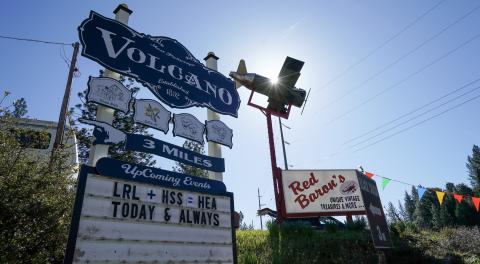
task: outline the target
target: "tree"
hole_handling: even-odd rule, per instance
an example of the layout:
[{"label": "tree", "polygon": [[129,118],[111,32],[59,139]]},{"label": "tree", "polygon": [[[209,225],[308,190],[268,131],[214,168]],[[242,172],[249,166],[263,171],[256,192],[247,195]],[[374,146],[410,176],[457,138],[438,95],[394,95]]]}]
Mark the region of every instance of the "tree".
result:
[{"label": "tree", "polygon": [[412,191],[411,189],[412,195],[409,195],[407,191],[405,191],[405,196],[404,200],[405,206],[404,205],[406,216],[407,216],[406,220],[410,222],[413,222],[414,218],[414,214],[416,206],[416,202],[418,201],[418,196],[416,188],[412,186]]},{"label": "tree", "polygon": [[470,182],[476,196],[480,195],[480,148],[476,145],[474,145],[472,149],[472,155],[467,157],[467,161],[466,165]]},{"label": "tree", "polygon": [[[422,198],[423,199],[417,200],[417,201],[415,205],[415,210],[413,216],[413,222],[417,227],[426,229],[432,227],[432,210],[431,210],[433,202],[432,203],[433,199],[436,199],[430,191],[426,191]],[[412,192],[412,197],[415,192],[416,195],[416,190]]]},{"label": "tree", "polygon": [[401,220],[400,216],[392,202],[389,202],[387,208],[387,212],[386,214],[388,218],[389,223],[396,223],[400,221],[402,221]]},{"label": "tree", "polygon": [[65,248],[73,203],[75,179],[71,176],[75,171],[68,161],[68,154],[61,147],[55,154],[50,164],[48,157],[36,155],[26,149],[17,139],[14,134],[16,118],[21,117],[27,113],[26,103],[23,99],[20,103],[12,104],[13,109],[0,107],[0,169],[0,191],[1,195],[0,204],[0,263],[61,263]]},{"label": "tree", "polygon": [[[185,174],[199,177],[206,178],[208,177],[208,172],[205,170],[178,162],[175,163],[177,164],[173,167],[173,171]],[[200,154],[205,154],[204,147],[204,145],[198,143],[193,141],[186,140],[183,145],[183,147],[190,150]]]},{"label": "tree", "polygon": [[[124,151],[122,145],[118,144],[109,146],[109,154],[112,158],[120,160],[148,166],[153,166],[155,162],[152,154],[142,152]],[[87,163],[89,153],[93,139],[92,131],[91,127],[84,127],[74,120],[71,120],[70,126],[75,127],[79,154],[79,159],[81,163]],[[113,127],[114,127],[128,133],[132,133],[152,136],[147,132],[147,127],[133,122],[133,112],[131,111],[126,114],[116,110],[114,114]],[[82,103],[75,105],[75,107],[70,109],[70,113],[79,118],[95,120],[96,116],[97,104],[88,104],[86,101],[86,96],[87,90],[84,91],[77,94],[82,102]],[[132,91],[134,95],[137,94],[140,88],[135,86],[135,82],[132,78],[128,78],[121,76],[120,80],[126,87]],[[100,71],[100,75],[102,75],[102,71]]]}]

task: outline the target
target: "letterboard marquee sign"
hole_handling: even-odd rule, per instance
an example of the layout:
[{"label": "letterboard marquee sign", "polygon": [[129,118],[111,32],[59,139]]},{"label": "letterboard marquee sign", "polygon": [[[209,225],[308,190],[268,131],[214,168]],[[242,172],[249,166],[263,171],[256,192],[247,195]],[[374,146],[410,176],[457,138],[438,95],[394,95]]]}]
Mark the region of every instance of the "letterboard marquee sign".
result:
[{"label": "letterboard marquee sign", "polygon": [[[112,173],[107,173],[114,164],[103,158],[98,162],[97,169],[83,165],[79,174],[77,192],[65,259],[65,263],[191,263],[236,263],[235,234],[233,226],[233,194],[222,190],[211,180],[188,176],[180,179],[177,184],[166,184],[162,181],[175,183],[177,178],[159,180],[149,177],[150,181],[138,181],[146,175],[131,177],[134,164],[124,163]],[[156,175],[151,168],[149,175]]]},{"label": "letterboard marquee sign", "polygon": [[156,37],[138,32],[115,20],[107,18],[91,10],[89,18],[82,22],[78,29],[80,41],[82,45],[82,55],[95,61],[107,68],[123,75],[130,76],[149,88],[152,93],[163,102],[173,108],[186,108],[194,106],[207,107],[219,113],[237,117],[240,104],[240,98],[233,81],[214,70],[209,69],[201,63],[180,43],[174,39],[166,37]]}]

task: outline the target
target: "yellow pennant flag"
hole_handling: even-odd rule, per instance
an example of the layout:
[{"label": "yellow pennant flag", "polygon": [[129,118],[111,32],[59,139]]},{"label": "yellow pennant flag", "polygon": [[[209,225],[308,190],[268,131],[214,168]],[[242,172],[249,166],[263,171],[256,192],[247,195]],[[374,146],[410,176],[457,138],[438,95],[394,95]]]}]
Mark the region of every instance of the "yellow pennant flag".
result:
[{"label": "yellow pennant flag", "polygon": [[440,205],[442,205],[443,199],[445,195],[445,194],[444,192],[436,191],[436,194],[439,201]]}]

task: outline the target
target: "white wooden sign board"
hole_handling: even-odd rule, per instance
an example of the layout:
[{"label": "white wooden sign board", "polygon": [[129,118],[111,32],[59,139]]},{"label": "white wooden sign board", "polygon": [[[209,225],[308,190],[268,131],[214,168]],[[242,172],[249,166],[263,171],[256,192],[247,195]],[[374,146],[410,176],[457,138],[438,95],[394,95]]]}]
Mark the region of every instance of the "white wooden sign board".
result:
[{"label": "white wooden sign board", "polygon": [[350,214],[364,213],[365,209],[356,172],[355,170],[287,170],[282,172],[282,180],[284,199],[285,212],[288,217],[300,217],[326,215],[338,215],[352,213]]}]

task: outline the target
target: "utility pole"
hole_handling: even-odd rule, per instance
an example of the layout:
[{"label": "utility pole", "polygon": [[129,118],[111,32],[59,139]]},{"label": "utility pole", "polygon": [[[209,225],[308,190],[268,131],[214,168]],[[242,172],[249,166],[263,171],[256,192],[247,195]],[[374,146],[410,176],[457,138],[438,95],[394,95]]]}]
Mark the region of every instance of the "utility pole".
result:
[{"label": "utility pole", "polygon": [[[258,200],[259,210],[261,210],[263,205],[264,205],[266,204],[261,204],[261,198],[262,196],[260,194],[259,188],[257,189],[258,193]],[[261,230],[263,230],[263,226],[262,215],[259,215],[260,219]]]},{"label": "utility pole", "polygon": [[286,153],[285,144],[283,133],[282,123],[281,121],[281,117],[278,117],[280,130],[281,138],[281,140],[283,151],[284,160],[285,170],[288,170],[288,165]]},{"label": "utility pole", "polygon": [[63,140],[64,131],[66,119],[66,115],[70,97],[71,91],[71,87],[74,74],[76,70],[76,65],[77,57],[79,49],[79,43],[75,42],[72,47],[74,48],[70,65],[69,72],[67,79],[67,83],[65,89],[65,91],[61,107],[60,114],[57,126],[54,144],[53,145],[51,159],[52,161],[55,150],[59,147]]}]

